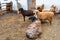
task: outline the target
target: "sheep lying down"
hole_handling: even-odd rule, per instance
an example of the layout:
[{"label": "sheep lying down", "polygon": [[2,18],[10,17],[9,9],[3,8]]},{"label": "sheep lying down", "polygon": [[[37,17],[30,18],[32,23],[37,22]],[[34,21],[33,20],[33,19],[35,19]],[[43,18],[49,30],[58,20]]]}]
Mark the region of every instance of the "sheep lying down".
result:
[{"label": "sheep lying down", "polygon": [[41,23],[40,20],[36,20],[36,21],[29,25],[27,30],[26,33],[26,37],[30,39],[37,38],[38,37],[40,33],[42,33],[41,27]]}]

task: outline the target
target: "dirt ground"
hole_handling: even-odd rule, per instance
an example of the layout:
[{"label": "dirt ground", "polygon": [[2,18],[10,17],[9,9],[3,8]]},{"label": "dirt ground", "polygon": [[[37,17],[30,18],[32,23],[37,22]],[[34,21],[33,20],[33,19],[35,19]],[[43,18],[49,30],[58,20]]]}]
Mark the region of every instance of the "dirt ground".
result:
[{"label": "dirt ground", "polygon": [[[23,18],[22,16],[18,16],[17,14],[13,13],[7,13],[7,14],[0,16],[0,40],[29,40],[31,39],[27,39],[25,35],[25,33],[27,29],[28,25],[32,23],[28,18],[29,17],[26,17],[26,21],[24,23]],[[59,14],[55,15],[55,16],[53,20],[52,25],[50,25],[47,23],[42,24],[42,35],[38,38],[34,40],[60,40],[60,14]]]}]

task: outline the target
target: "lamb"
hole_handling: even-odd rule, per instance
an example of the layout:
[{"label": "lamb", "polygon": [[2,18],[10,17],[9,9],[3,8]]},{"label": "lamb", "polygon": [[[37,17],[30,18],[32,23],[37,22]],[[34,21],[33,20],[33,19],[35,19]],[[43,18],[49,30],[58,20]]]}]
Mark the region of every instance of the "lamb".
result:
[{"label": "lamb", "polygon": [[48,20],[51,25],[54,14],[53,12],[40,12],[37,10],[34,11],[37,16],[39,20],[43,21],[44,20]]},{"label": "lamb", "polygon": [[33,22],[38,19],[33,15],[34,16],[30,16],[29,19],[30,20]]},{"label": "lamb", "polygon": [[19,12],[21,12],[21,13],[23,17],[25,22],[25,16],[33,16],[34,14],[32,10],[24,10],[22,7],[21,9],[20,7]]},{"label": "lamb", "polygon": [[36,38],[42,33],[41,24],[40,20],[36,20],[36,21],[29,25],[27,30],[26,33],[26,37],[30,39],[35,39]]}]

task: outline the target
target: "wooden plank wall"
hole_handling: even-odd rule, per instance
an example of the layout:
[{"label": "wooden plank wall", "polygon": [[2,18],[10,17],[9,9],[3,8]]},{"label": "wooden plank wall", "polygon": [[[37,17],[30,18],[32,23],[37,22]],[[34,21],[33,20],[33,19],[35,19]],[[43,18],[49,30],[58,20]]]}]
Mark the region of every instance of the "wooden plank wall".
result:
[{"label": "wooden plank wall", "polygon": [[0,10],[1,8],[1,1],[0,3]]},{"label": "wooden plank wall", "polygon": [[36,0],[27,0],[28,6],[29,11],[30,10],[34,10],[36,5]]}]

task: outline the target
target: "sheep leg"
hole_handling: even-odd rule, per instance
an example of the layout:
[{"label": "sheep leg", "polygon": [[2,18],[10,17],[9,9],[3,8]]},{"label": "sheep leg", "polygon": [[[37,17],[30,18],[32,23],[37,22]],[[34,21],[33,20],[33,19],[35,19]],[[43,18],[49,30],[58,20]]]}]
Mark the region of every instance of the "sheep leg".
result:
[{"label": "sheep leg", "polygon": [[52,18],[49,19],[50,25],[52,24]]},{"label": "sheep leg", "polygon": [[23,16],[24,20],[25,22],[25,16]]},{"label": "sheep leg", "polygon": [[50,26],[52,22],[50,19]]},{"label": "sheep leg", "polygon": [[40,19],[41,23],[43,23],[43,21],[44,20]]}]

